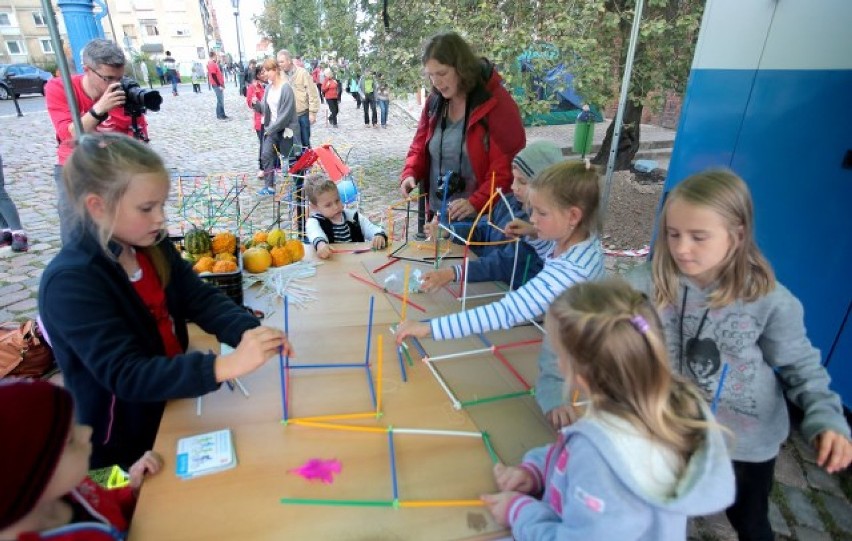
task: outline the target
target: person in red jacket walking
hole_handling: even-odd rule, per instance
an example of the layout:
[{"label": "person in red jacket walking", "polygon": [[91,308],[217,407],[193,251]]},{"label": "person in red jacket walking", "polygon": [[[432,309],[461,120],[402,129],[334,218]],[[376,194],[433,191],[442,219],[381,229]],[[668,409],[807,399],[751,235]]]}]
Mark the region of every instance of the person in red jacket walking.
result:
[{"label": "person in red jacket walking", "polygon": [[130,484],[126,487],[108,490],[96,484],[87,474],[91,452],[91,428],[73,422],[73,399],[68,391],[44,381],[34,380],[10,379],[0,382],[0,430],[4,442],[0,447],[0,476],[3,480],[3,489],[0,493],[0,539],[14,539],[21,541],[48,539],[55,541],[100,541],[125,539],[138,491],[146,474],[159,472],[163,460],[150,450],[129,469]]},{"label": "person in red jacket walking", "polygon": [[446,200],[448,218],[454,221],[474,217],[490,198],[492,182],[505,193],[510,193],[512,180],[511,160],[526,144],[525,133],[517,104],[501,84],[502,80],[493,64],[486,59],[476,57],[468,43],[454,31],[435,35],[427,43],[422,58],[422,63],[432,85],[401,174],[400,190],[405,196],[419,184],[428,194],[428,213],[431,218]]},{"label": "person in red jacket walking", "polygon": [[264,175],[261,159],[263,139],[264,135],[263,120],[263,100],[265,88],[265,73],[260,67],[256,67],[253,80],[246,86],[246,102],[248,106],[253,112],[253,125],[259,141],[258,163],[259,169],[257,177],[261,179]]},{"label": "person in red jacket walking", "polygon": [[326,68],[324,72],[324,79],[321,90],[321,94],[328,105],[330,114],[328,120],[332,127],[337,127],[337,119],[341,85],[334,75],[330,68]]}]

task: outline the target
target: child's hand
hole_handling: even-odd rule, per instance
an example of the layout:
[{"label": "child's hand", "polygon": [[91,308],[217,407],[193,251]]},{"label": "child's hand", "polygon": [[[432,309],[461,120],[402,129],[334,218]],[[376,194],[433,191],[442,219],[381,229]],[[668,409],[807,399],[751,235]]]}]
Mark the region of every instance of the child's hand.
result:
[{"label": "child's hand", "polygon": [[547,412],[546,417],[553,427],[554,429],[558,430],[573,423],[573,421],[576,416],[576,411],[573,407],[566,405],[562,405],[554,408]]},{"label": "child's hand", "polygon": [[331,248],[327,243],[323,243],[321,246],[316,249],[316,253],[319,258],[323,259],[327,259],[331,256],[332,252],[331,253]]},{"label": "child's hand", "polygon": [[372,241],[372,248],[375,250],[383,250],[386,246],[386,238],[382,235],[375,235]]},{"label": "child's hand", "polygon": [[131,466],[129,470],[129,485],[135,494],[137,495],[146,474],[153,475],[159,473],[163,465],[163,459],[159,454],[153,451],[146,451],[144,455]]},{"label": "child's hand", "polygon": [[421,291],[430,292],[437,290],[454,279],[455,275],[452,268],[444,268],[426,272],[422,275],[420,287]]},{"label": "child's hand", "polygon": [[508,514],[509,508],[513,500],[521,495],[516,492],[501,492],[494,494],[486,494],[481,496],[481,500],[484,502],[486,507],[495,519],[497,523],[504,527],[509,527]]},{"label": "child's hand", "polygon": [[396,341],[397,345],[401,345],[406,337],[411,336],[422,338],[428,337],[431,333],[431,328],[429,324],[407,320],[400,323],[396,330]]},{"label": "child's hand", "polygon": [[535,235],[535,228],[532,224],[520,219],[514,219],[505,226],[504,231],[507,237],[514,238]]},{"label": "child's hand", "polygon": [[815,445],[818,451],[817,464],[825,468],[828,473],[834,473],[843,470],[849,465],[852,460],[852,443],[846,437],[831,430],[827,430],[816,436]]},{"label": "child's hand", "polygon": [[216,380],[220,383],[252,372],[261,366],[270,358],[279,354],[279,348],[284,355],[293,356],[294,352],[285,334],[281,331],[272,327],[260,326],[244,332],[236,349],[230,354],[217,357],[215,367]]},{"label": "child's hand", "polygon": [[508,467],[501,463],[496,463],[493,469],[494,475],[498,487],[502,492],[513,491],[529,495],[535,488],[535,481],[532,476],[527,470],[517,467]]}]

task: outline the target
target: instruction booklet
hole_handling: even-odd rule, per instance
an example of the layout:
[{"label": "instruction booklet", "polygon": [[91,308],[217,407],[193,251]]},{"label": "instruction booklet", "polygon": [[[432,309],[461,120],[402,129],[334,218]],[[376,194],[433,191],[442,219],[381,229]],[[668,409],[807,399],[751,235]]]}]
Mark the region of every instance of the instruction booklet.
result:
[{"label": "instruction booklet", "polygon": [[230,429],[224,429],[213,432],[182,438],[177,442],[176,474],[180,477],[186,479],[226,470],[235,467],[237,462]]}]

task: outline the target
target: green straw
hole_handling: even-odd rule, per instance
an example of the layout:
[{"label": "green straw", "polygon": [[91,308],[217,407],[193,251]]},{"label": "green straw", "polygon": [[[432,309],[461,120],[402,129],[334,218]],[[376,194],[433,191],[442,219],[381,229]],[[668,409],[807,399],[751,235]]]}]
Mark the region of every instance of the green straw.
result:
[{"label": "green straw", "polygon": [[288,498],[281,498],[279,502],[283,504],[306,505],[344,506],[373,507],[394,507],[394,501],[370,500],[344,500],[322,499]]},{"label": "green straw", "polygon": [[495,451],[492,445],[489,434],[486,432],[482,432],[482,437],[485,444],[486,448],[493,463],[495,464],[501,462]]},{"label": "green straw", "polygon": [[522,285],[526,283],[529,269],[531,262],[531,254],[527,254],[524,271],[522,278],[522,281],[520,285]]},{"label": "green straw", "polygon": [[403,353],[409,366],[412,368],[414,364],[410,354],[409,351],[408,347],[403,347]]},{"label": "green straw", "polygon": [[511,393],[467,401],[460,402],[462,406],[466,407],[486,403],[507,399],[529,395],[532,393],[528,390]]}]

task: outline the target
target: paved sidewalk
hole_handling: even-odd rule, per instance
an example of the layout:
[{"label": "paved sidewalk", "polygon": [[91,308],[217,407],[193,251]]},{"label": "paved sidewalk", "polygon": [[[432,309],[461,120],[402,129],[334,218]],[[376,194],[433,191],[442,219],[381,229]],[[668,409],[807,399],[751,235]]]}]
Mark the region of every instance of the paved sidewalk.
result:
[{"label": "paved sidewalk", "polygon": [[[30,252],[23,254],[12,254],[9,248],[0,249],[0,322],[35,316],[39,278],[45,266],[60,247],[52,173],[55,160],[55,143],[52,126],[46,112],[27,112],[24,117],[0,116],[0,151],[3,157],[7,190],[17,204],[31,243]],[[162,111],[148,115],[152,147],[162,155],[168,167],[178,172],[244,173],[250,184],[240,202],[244,211],[257,206],[251,217],[258,227],[265,227],[272,220],[269,199],[261,201],[253,194],[262,184],[254,177],[257,170],[257,139],[252,127],[252,114],[231,83],[225,90],[225,110],[232,120],[220,121],[215,118],[215,95],[205,88],[201,94],[192,94],[190,85],[182,85],[180,95],[174,98],[164,87]],[[773,525],[782,539],[813,540],[852,539],[852,509],[845,494],[852,494],[849,474],[830,477],[814,466],[813,452],[794,434],[779,458],[776,478],[778,483],[773,506]],[[405,109],[417,110],[414,102],[392,102],[388,129],[365,128],[362,113],[348,94],[343,97],[338,130],[326,125],[324,108],[313,130],[312,143],[331,142],[363,178],[362,207],[368,212],[381,212],[390,202],[398,199],[397,178],[417,123]],[[735,538],[722,515],[694,521],[690,538],[698,540],[726,540]],[[528,140],[549,139],[570,148],[574,126],[547,126],[527,129]],[[669,141],[674,137],[671,130],[643,126],[642,141]],[[599,142],[603,137],[605,126],[597,125],[595,135]],[[607,266],[611,269],[624,267],[611,260]]]}]

